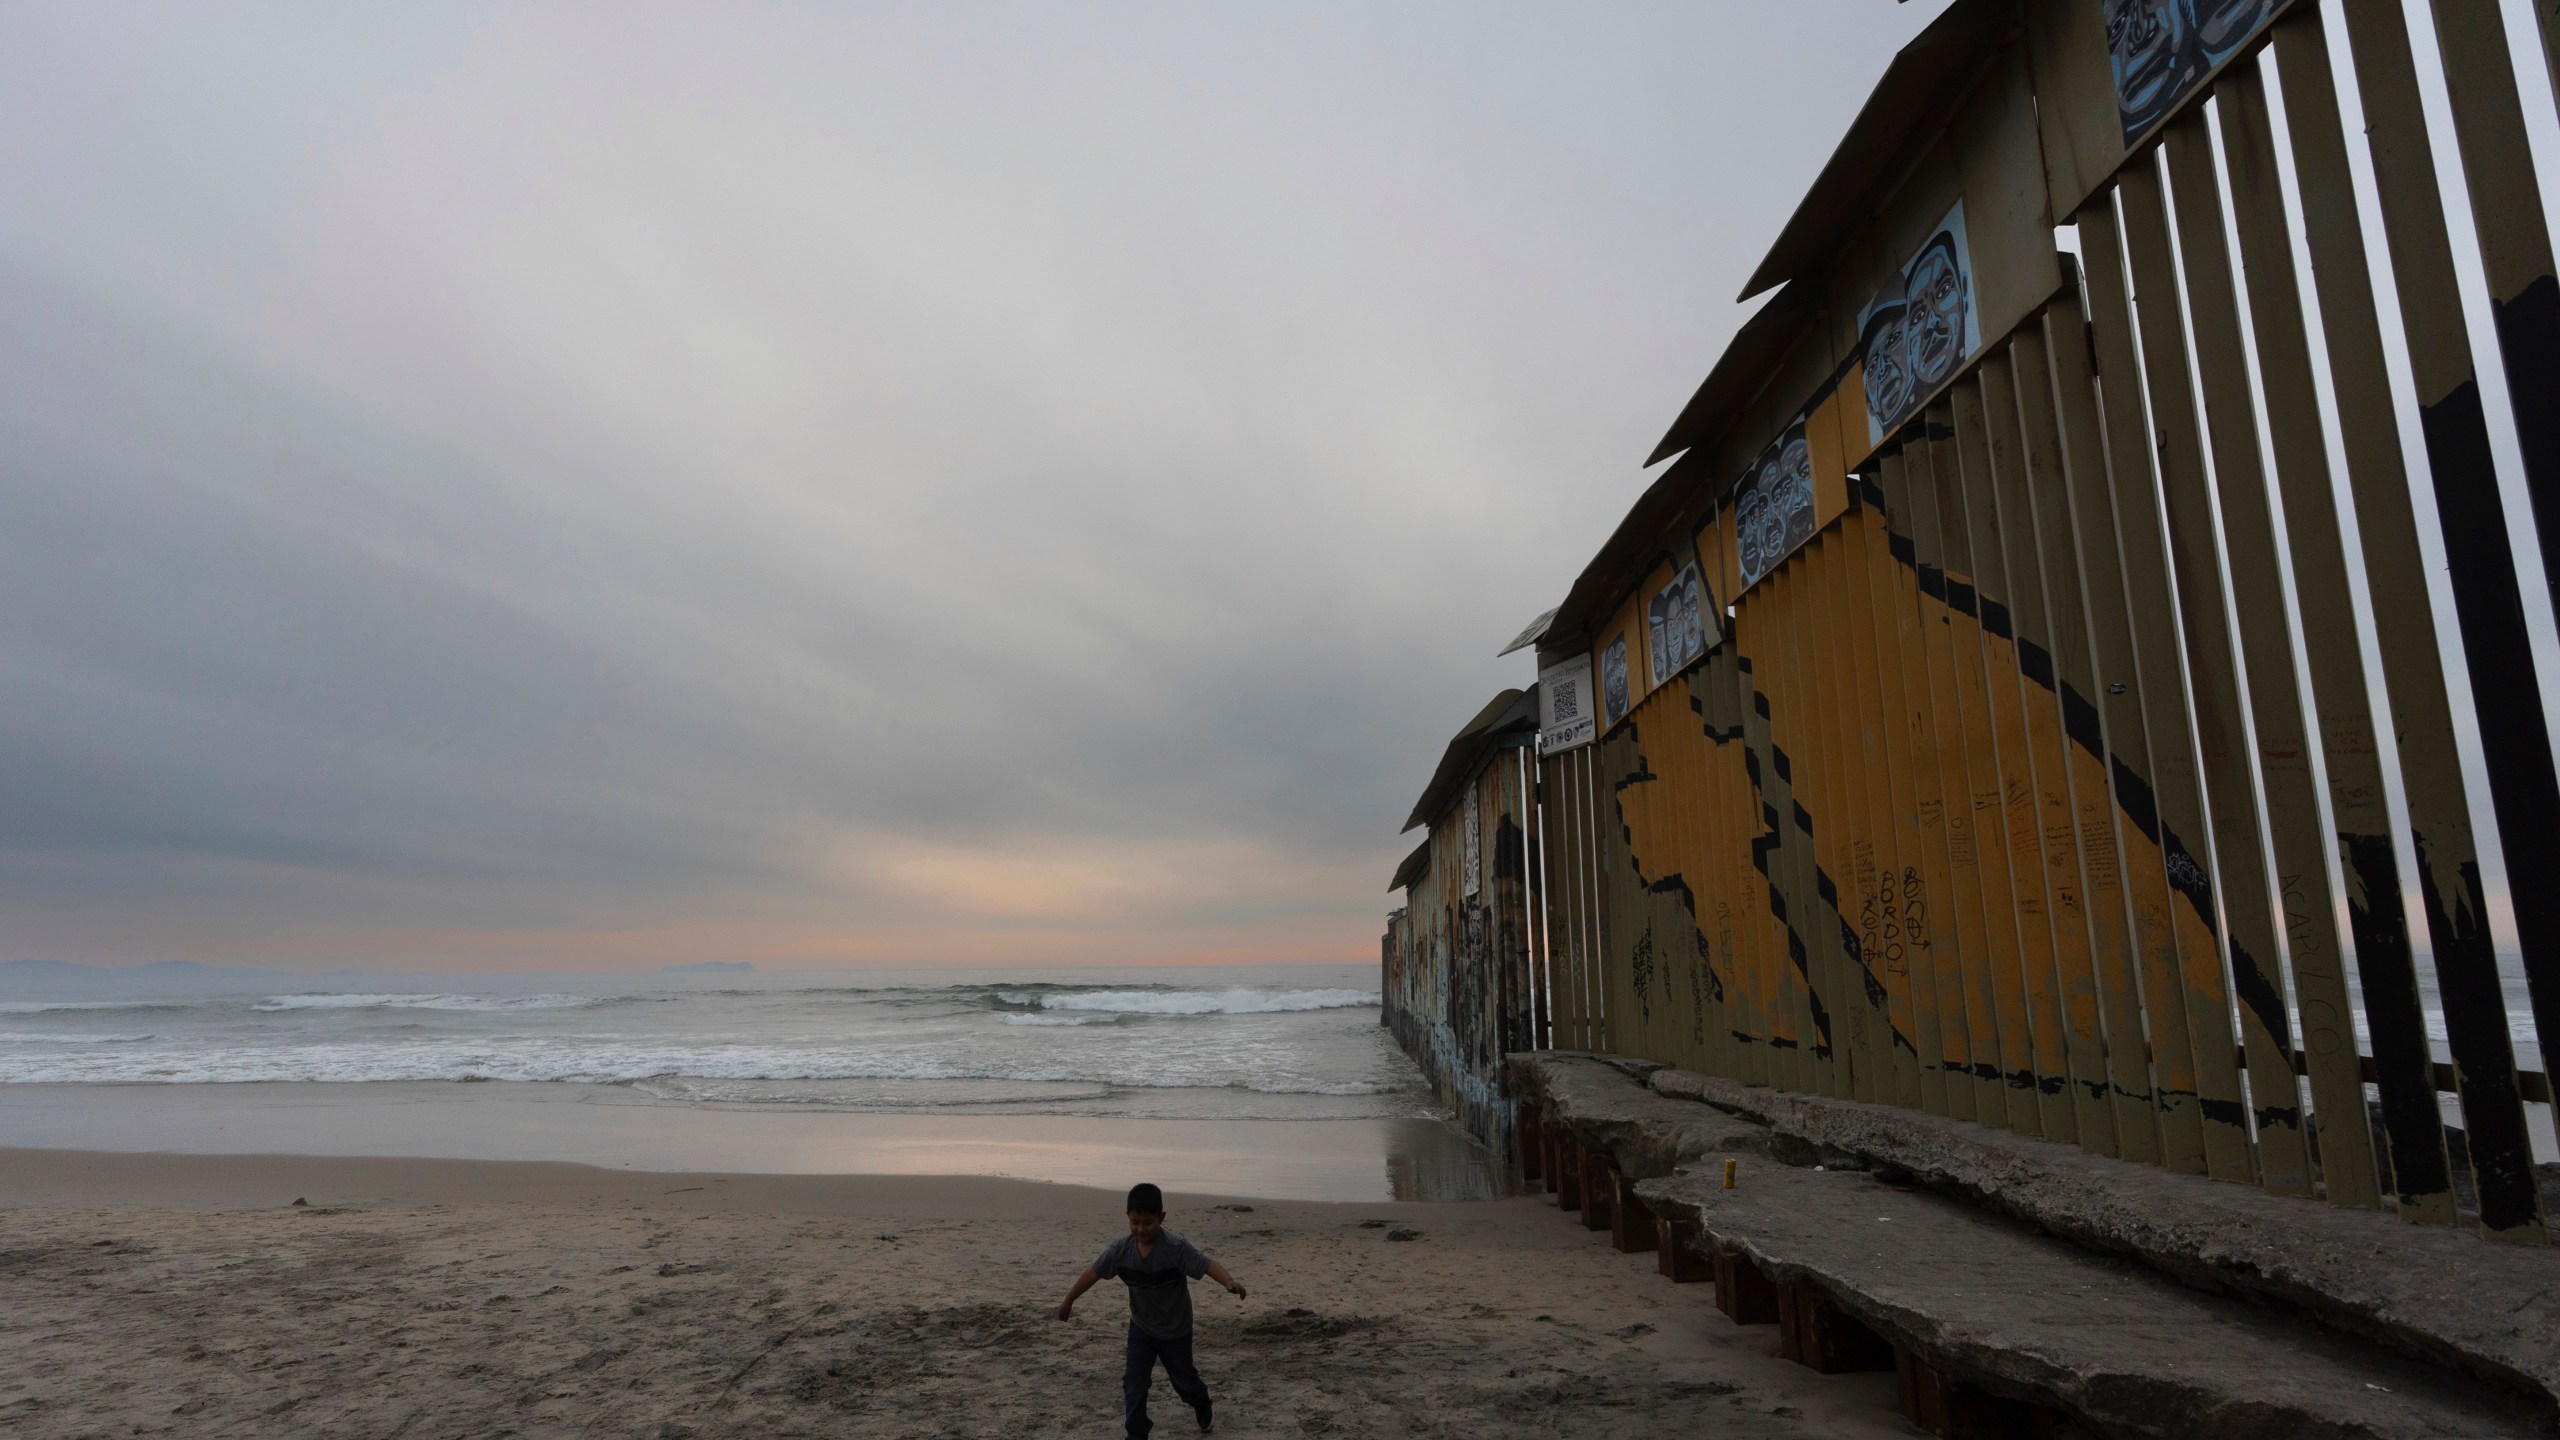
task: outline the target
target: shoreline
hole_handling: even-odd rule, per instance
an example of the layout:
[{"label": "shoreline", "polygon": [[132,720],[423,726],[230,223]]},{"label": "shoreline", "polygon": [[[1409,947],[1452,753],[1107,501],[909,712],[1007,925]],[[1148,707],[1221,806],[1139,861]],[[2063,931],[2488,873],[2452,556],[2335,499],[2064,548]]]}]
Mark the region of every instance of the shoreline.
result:
[{"label": "shoreline", "polygon": [[1483,1199],[1505,1193],[1496,1159],[1440,1119],[1387,1118],[1238,1119],[979,1113],[951,1107],[896,1112],[655,1100],[624,1086],[513,1082],[389,1081],[0,1086],[0,1149],[212,1155],[292,1155],[483,1162],[554,1160],[631,1171],[741,1175],[981,1175],[1112,1188],[1133,1172],[1151,1175],[1170,1190],[1308,1200],[1362,1201]]}]

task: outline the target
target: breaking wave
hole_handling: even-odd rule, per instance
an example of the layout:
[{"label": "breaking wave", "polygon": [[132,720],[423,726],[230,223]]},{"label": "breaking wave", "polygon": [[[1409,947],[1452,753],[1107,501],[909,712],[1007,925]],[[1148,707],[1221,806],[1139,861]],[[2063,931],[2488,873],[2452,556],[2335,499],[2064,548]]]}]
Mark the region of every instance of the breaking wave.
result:
[{"label": "breaking wave", "polygon": [[1374,992],[1338,988],[1279,990],[1241,988],[1215,991],[1174,989],[1079,990],[1069,989],[997,991],[997,998],[1006,1004],[1054,1011],[1173,1016],[1285,1013],[1376,1006],[1381,998]]},{"label": "breaking wave", "polygon": [[272,996],[250,1008],[263,1012],[284,1012],[302,1010],[402,1009],[473,1011],[496,1011],[588,1008],[615,1003],[624,998],[549,994],[510,996],[451,994],[353,994],[313,993]]}]

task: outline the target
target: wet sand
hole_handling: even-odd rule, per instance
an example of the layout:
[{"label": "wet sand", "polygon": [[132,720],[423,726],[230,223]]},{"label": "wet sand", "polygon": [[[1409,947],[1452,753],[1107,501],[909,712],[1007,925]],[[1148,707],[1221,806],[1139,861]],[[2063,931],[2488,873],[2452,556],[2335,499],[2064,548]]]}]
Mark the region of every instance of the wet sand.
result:
[{"label": "wet sand", "polygon": [[[1052,1313],[1072,1277],[1122,1226],[1116,1192],[982,1177],[661,1174],[542,1163],[258,1156],[175,1156],[0,1149],[0,1434],[15,1436],[1115,1436],[1124,1299],[1102,1286],[1063,1324]],[[1538,1201],[1327,1203],[1175,1194],[1170,1222],[1247,1282],[1248,1301],[1195,1285],[1200,1363],[1219,1399],[1218,1434],[1241,1436],[1902,1436],[1890,1375],[1824,1377],[1777,1359],[1772,1327],[1735,1328],[1714,1310],[1708,1286],[1672,1284]],[[1159,1435],[1194,1434],[1190,1416],[1157,1384]]]},{"label": "wet sand", "polygon": [[[561,1160],[616,1169],[774,1174],[988,1176],[1124,1188],[1123,1175],[1143,1174],[1170,1188],[1223,1190],[1296,1199],[1365,1201],[1486,1198],[1502,1187],[1484,1151],[1438,1120],[1415,1118],[1271,1119],[990,1113],[986,1107],[886,1113],[787,1105],[692,1104],[657,1100],[623,1085],[434,1082],[0,1085],[0,1147],[210,1154],[309,1154],[473,1160]],[[1160,1092],[1150,1100],[1232,1105],[1231,1092]]]}]

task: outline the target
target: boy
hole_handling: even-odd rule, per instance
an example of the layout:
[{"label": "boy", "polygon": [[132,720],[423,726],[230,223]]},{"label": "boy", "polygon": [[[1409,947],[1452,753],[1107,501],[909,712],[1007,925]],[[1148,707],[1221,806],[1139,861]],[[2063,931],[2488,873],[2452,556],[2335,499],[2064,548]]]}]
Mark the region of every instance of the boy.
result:
[{"label": "boy", "polygon": [[1145,1182],[1130,1189],[1126,1203],[1129,1234],[1113,1241],[1077,1279],[1056,1312],[1061,1321],[1071,1319],[1074,1301],[1102,1279],[1120,1278],[1128,1287],[1131,1310],[1123,1380],[1125,1421],[1131,1440],[1144,1440],[1153,1426],[1145,1408],[1155,1364],[1161,1360],[1175,1391],[1193,1408],[1203,1433],[1212,1426],[1212,1401],[1192,1361],[1193,1318],[1187,1282],[1206,1273],[1241,1301],[1247,1290],[1219,1265],[1180,1236],[1162,1228],[1166,1210],[1160,1188]]}]

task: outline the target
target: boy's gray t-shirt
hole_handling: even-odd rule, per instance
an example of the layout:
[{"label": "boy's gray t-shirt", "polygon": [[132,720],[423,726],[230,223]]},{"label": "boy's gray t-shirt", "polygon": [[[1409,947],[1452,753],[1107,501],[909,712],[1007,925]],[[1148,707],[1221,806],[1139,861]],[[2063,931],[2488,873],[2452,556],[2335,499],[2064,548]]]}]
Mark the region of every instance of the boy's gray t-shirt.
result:
[{"label": "boy's gray t-shirt", "polygon": [[1193,1333],[1193,1317],[1187,1281],[1207,1274],[1208,1257],[1182,1237],[1168,1230],[1160,1230],[1150,1252],[1142,1256],[1134,1236],[1124,1235],[1109,1244],[1092,1266],[1099,1279],[1121,1279],[1128,1287],[1133,1322],[1141,1330],[1159,1339],[1180,1339]]}]

